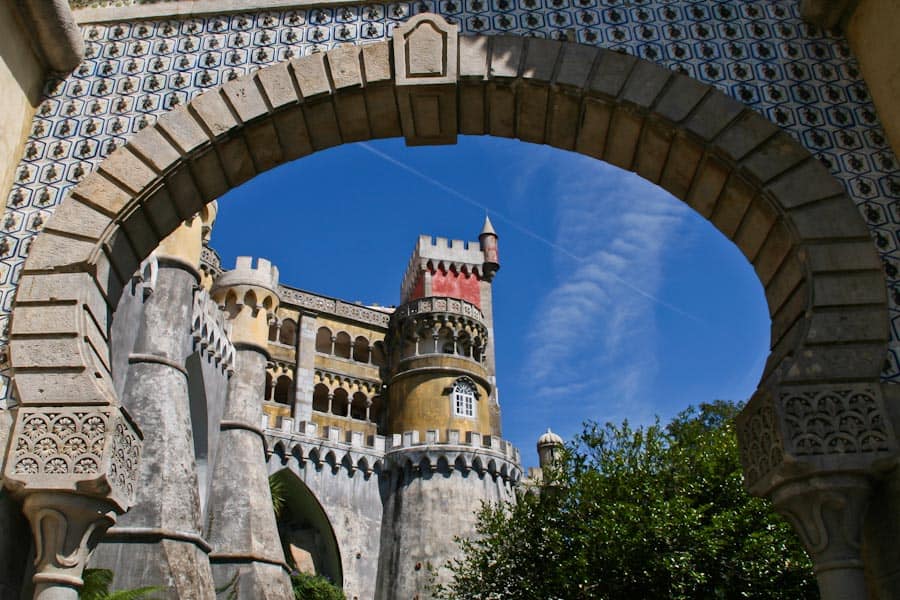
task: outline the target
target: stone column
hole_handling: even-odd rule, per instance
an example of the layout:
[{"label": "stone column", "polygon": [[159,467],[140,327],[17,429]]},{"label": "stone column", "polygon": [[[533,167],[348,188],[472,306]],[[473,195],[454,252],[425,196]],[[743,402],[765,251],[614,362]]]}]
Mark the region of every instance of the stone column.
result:
[{"label": "stone column", "polygon": [[208,557],[209,547],[201,535],[201,513],[185,360],[192,352],[191,326],[194,290],[200,281],[199,264],[201,241],[201,221],[196,217],[168,236],[155,251],[159,266],[155,288],[145,301],[134,348],[130,355],[122,401],[145,435],[145,448],[135,506],[112,527],[96,551],[92,566],[111,569],[115,574],[114,587],[122,589],[151,585],[163,586],[167,598],[213,599],[215,595]]},{"label": "stone column", "polygon": [[267,476],[264,435],[259,426],[261,420],[267,360],[268,317],[278,306],[277,285],[278,271],[262,258],[254,268],[249,257],[238,257],[236,269],[221,274],[212,290],[213,296],[230,317],[231,337],[236,349],[235,370],[229,383],[227,400],[220,427],[218,446],[209,496],[207,530],[213,550],[210,559],[217,589],[227,588],[229,597],[245,600],[258,599],[292,600],[293,595],[275,518]]},{"label": "stone column", "polygon": [[864,600],[869,599],[861,550],[863,522],[872,489],[870,480],[863,475],[838,473],[822,475],[788,483],[776,489],[771,496],[776,509],[791,522],[812,558],[822,600]]},{"label": "stone column", "polygon": [[317,318],[315,313],[307,312],[300,312],[298,327],[298,344],[296,350],[295,393],[293,412],[295,423],[302,421],[310,421],[312,416],[312,401],[314,389],[315,357],[316,351],[315,347],[317,330]]}]

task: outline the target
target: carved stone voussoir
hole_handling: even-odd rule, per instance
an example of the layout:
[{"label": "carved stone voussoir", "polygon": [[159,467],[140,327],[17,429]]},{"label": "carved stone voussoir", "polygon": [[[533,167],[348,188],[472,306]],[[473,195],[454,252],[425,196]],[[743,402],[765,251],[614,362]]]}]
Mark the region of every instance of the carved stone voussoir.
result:
[{"label": "carved stone voussoir", "polygon": [[108,406],[94,407],[67,406],[63,407],[23,407],[19,410],[13,434],[13,442],[5,465],[4,484],[17,494],[29,494],[37,492],[73,492],[107,500],[123,513],[133,504],[141,454],[142,437],[138,428],[121,408]]},{"label": "carved stone voussoir", "polygon": [[838,471],[865,472],[877,469],[880,461],[886,462],[894,456],[897,447],[894,432],[885,409],[880,384],[839,383],[810,386],[785,386],[769,392],[757,392],[737,418],[737,430],[746,487],[754,494],[764,495],[784,481],[809,475],[815,472]]}]

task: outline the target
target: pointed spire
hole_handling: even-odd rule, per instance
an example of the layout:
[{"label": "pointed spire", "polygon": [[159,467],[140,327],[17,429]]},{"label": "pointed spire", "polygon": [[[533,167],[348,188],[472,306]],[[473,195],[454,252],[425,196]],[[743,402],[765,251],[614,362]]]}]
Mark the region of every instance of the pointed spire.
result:
[{"label": "pointed spire", "polygon": [[491,235],[497,235],[495,230],[488,215],[486,215],[484,224],[480,235],[490,234]]}]

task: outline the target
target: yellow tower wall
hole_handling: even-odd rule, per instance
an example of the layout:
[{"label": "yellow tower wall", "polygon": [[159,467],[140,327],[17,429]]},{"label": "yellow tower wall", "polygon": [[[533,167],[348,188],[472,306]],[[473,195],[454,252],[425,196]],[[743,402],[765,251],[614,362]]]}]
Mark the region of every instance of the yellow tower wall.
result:
[{"label": "yellow tower wall", "polygon": [[[461,439],[465,439],[465,432],[473,432],[485,435],[492,435],[489,401],[490,390],[487,383],[485,370],[478,363],[453,356],[429,355],[403,361],[400,372],[392,380],[389,388],[388,431],[392,433],[401,433],[407,431],[419,431],[420,439],[425,439],[426,430],[439,430],[439,441],[446,441],[448,429],[459,430]],[[450,389],[460,376],[469,376],[475,383],[479,395],[476,404],[476,418],[454,416]]]}]

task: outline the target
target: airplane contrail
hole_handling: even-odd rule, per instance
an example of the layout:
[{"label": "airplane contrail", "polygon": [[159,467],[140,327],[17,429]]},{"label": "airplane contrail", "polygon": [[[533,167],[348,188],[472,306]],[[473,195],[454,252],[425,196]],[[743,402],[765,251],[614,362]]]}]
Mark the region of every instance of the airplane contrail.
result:
[{"label": "airplane contrail", "polygon": [[[387,162],[440,189],[448,194],[482,210],[527,236],[532,238],[559,253],[581,263],[587,262],[586,258],[575,254],[566,248],[539,234],[522,225],[504,214],[464,194],[423,172],[373,147],[365,142],[358,142],[358,146]],[[655,303],[683,316],[705,325],[706,321],[644,290],[625,279],[611,272],[607,274],[629,289]]]}]

